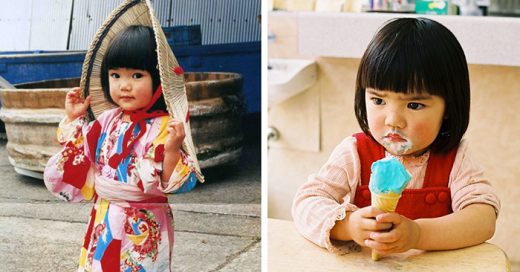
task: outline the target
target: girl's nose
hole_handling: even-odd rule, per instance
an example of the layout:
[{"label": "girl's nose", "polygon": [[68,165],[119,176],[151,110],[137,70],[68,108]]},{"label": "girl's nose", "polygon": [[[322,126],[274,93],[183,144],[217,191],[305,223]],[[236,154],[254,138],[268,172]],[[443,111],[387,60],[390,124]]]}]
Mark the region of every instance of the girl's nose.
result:
[{"label": "girl's nose", "polygon": [[122,80],[120,84],[120,90],[123,91],[130,91],[131,89],[131,85],[129,81],[127,80]]},{"label": "girl's nose", "polygon": [[404,118],[402,114],[398,111],[394,110],[391,110],[387,112],[385,120],[385,125],[393,128],[402,129],[406,126],[406,123]]}]

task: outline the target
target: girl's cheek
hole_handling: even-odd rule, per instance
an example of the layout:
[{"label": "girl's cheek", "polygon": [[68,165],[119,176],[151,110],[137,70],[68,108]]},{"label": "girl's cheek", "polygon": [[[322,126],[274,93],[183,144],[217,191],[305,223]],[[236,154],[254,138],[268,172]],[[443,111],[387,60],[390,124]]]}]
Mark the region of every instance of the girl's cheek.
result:
[{"label": "girl's cheek", "polygon": [[368,126],[369,124],[369,129],[372,131],[376,131],[384,127],[384,119],[382,116],[374,115],[369,115],[368,117],[367,115]]},{"label": "girl's cheek", "polygon": [[413,138],[425,140],[430,139],[433,141],[436,137],[436,130],[433,126],[435,125],[428,121],[419,121],[414,125],[412,130],[411,133],[416,136]]}]

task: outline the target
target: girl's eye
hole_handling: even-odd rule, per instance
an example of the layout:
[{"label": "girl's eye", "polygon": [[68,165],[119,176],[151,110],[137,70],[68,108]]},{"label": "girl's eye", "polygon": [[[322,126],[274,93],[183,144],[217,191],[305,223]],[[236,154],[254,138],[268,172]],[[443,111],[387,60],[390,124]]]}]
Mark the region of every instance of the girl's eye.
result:
[{"label": "girl's eye", "polygon": [[409,108],[413,110],[418,110],[424,108],[425,106],[424,104],[413,102],[412,102],[408,104],[408,108]]},{"label": "girl's eye", "polygon": [[143,77],[143,74],[139,73],[134,73],[133,76],[134,79],[138,79]]},{"label": "girl's eye", "polygon": [[119,78],[120,77],[119,74],[115,73],[111,73],[110,76],[110,77],[115,78]]},{"label": "girl's eye", "polygon": [[371,98],[372,102],[376,105],[384,105],[385,103],[383,99],[375,97]]}]

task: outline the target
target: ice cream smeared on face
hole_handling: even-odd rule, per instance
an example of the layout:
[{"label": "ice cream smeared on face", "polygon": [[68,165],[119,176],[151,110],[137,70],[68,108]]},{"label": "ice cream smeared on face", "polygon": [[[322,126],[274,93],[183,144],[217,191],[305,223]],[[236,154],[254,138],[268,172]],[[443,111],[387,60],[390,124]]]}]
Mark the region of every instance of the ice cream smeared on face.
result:
[{"label": "ice cream smeared on face", "polygon": [[412,148],[412,143],[410,139],[399,133],[394,131],[390,131],[392,132],[388,132],[385,136],[381,138],[381,144],[391,153],[395,155],[403,155]]},{"label": "ice cream smeared on face", "polygon": [[371,173],[369,185],[369,188],[372,193],[379,194],[383,194],[394,193],[400,195],[411,179],[410,175],[398,159],[394,157],[389,157],[377,161],[372,164],[371,169]]}]

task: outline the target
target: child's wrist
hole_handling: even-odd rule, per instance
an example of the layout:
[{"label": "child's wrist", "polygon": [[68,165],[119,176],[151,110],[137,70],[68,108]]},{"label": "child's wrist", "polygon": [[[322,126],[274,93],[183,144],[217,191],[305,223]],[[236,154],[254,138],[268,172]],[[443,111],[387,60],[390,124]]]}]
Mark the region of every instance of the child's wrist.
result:
[{"label": "child's wrist", "polygon": [[180,147],[179,149],[171,150],[165,150],[164,153],[164,157],[165,159],[174,160],[176,157],[178,161],[178,157],[180,157]]},{"label": "child's wrist", "polygon": [[65,123],[67,124],[72,122],[81,116],[82,115],[77,115],[77,116],[66,114]]},{"label": "child's wrist", "polygon": [[182,141],[181,144],[165,144],[164,147],[164,153],[165,155],[167,154],[176,155],[181,151],[182,145]]},{"label": "child's wrist", "polygon": [[76,119],[74,118],[72,118],[68,116],[67,115],[64,121],[64,124],[69,124],[74,120]]},{"label": "child's wrist", "polygon": [[421,244],[422,239],[421,234],[421,224],[414,220],[411,222],[413,222],[415,226],[416,238],[415,242],[412,248],[415,249],[422,249],[423,247]]}]

